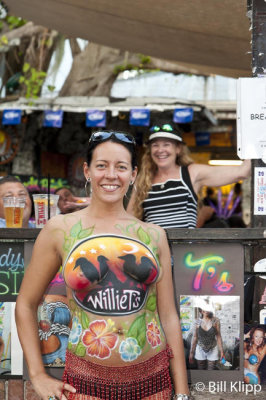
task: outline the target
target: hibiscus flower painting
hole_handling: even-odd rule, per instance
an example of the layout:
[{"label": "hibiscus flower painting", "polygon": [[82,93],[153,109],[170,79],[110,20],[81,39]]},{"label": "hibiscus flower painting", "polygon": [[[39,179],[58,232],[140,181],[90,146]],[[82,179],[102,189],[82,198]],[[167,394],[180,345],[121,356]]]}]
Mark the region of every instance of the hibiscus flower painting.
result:
[{"label": "hibiscus flower painting", "polygon": [[84,331],[82,338],[82,342],[86,347],[86,351],[87,355],[101,359],[105,359],[110,357],[111,351],[116,347],[118,340],[118,336],[114,333],[112,329],[112,325],[108,323],[104,320],[97,320],[90,323],[89,328]]},{"label": "hibiscus flower painting", "polygon": [[146,335],[148,343],[154,348],[160,345],[161,344],[160,331],[155,321],[153,321],[147,325],[147,328]]}]

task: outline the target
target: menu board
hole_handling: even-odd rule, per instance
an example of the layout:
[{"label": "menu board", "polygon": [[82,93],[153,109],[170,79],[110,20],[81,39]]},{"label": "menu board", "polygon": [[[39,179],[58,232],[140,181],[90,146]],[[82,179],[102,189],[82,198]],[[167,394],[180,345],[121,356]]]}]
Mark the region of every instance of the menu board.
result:
[{"label": "menu board", "polygon": [[1,242],[0,251],[0,301],[15,301],[18,294],[19,290],[24,274],[24,242]]}]

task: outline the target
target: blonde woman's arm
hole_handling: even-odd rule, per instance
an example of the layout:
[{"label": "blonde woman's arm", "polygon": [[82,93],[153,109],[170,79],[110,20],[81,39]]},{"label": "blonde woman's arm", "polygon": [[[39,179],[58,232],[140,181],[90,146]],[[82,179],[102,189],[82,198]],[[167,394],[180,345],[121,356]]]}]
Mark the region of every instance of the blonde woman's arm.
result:
[{"label": "blonde woman's arm", "polygon": [[192,184],[194,189],[197,194],[202,186],[212,186],[216,187],[225,185],[240,181],[249,177],[251,172],[251,160],[244,160],[241,166],[212,166],[201,164],[193,164],[189,165],[189,172]]}]

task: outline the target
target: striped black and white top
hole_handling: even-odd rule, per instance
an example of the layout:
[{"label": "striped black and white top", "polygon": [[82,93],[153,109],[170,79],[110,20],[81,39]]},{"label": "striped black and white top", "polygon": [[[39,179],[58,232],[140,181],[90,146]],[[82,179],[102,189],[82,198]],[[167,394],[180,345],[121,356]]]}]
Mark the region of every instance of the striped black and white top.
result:
[{"label": "striped black and white top", "polygon": [[144,210],[143,218],[145,222],[154,223],[166,229],[171,228],[195,228],[197,221],[197,196],[193,189],[187,166],[184,166],[180,168],[180,179],[170,179],[163,183],[159,183],[153,184],[148,194],[148,196],[143,202],[143,212]]}]

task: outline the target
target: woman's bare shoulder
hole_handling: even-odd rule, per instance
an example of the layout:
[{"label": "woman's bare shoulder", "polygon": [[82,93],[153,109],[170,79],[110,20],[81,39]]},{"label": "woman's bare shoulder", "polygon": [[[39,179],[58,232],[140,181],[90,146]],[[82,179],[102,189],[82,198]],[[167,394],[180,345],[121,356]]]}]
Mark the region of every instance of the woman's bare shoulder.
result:
[{"label": "woman's bare shoulder", "polygon": [[214,316],[212,318],[212,324],[216,326],[219,326],[220,324],[220,319],[218,317]]},{"label": "woman's bare shoulder", "polygon": [[145,222],[138,219],[130,215],[130,217],[126,223],[127,227],[126,230],[129,235],[134,236],[147,244],[152,243],[154,247],[160,248],[161,243],[164,242],[164,237],[166,241],[166,235],[164,229],[163,229],[157,225],[150,223]]},{"label": "woman's bare shoulder", "polygon": [[144,221],[139,221],[140,224],[143,228],[144,229],[151,232],[155,232],[162,237],[166,237],[166,233],[165,230],[161,227],[155,224],[151,223],[143,222]]},{"label": "woman's bare shoulder", "polygon": [[59,214],[53,217],[48,221],[46,225],[49,229],[53,229],[60,226],[63,229],[71,228],[74,225],[79,222],[82,224],[83,215],[82,210],[66,214]]},{"label": "woman's bare shoulder", "polygon": [[[54,241],[55,243],[59,243],[69,236],[73,235],[73,231],[77,232],[78,230],[82,230],[83,226],[81,216],[79,216],[77,211],[77,213],[65,214],[66,215],[60,214],[55,216],[50,219],[42,229],[38,237],[44,240]],[[59,246],[54,246],[57,247]]]}]

